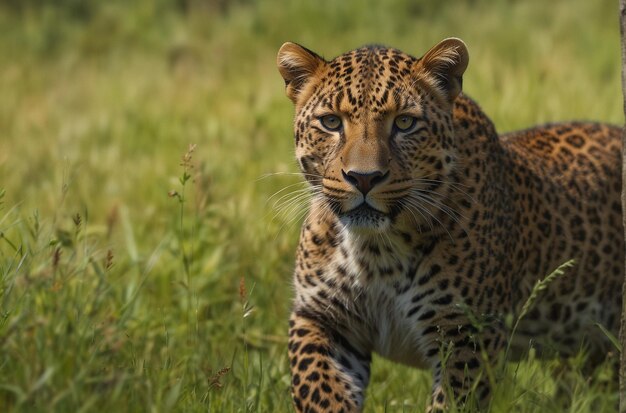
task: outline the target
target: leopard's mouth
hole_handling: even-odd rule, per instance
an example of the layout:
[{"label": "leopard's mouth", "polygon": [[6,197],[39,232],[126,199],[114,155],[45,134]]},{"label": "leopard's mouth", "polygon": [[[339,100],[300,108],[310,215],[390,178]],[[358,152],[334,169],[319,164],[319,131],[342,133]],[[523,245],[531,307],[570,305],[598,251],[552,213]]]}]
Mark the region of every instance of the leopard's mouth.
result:
[{"label": "leopard's mouth", "polygon": [[364,202],[359,205],[341,214],[343,216],[358,217],[381,216],[385,216],[385,213],[373,207],[366,202]]}]

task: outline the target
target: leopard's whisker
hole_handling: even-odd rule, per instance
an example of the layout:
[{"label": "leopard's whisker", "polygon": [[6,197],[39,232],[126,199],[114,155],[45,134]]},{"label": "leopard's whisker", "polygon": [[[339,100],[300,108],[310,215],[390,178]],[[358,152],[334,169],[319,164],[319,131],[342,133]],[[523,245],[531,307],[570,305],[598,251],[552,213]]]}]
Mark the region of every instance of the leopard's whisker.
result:
[{"label": "leopard's whisker", "polygon": [[[404,199],[400,199],[400,206],[404,209],[408,211],[412,216],[415,224],[417,227],[419,233],[422,233],[421,225],[420,225],[419,221],[412,208],[408,208],[406,207],[406,203]],[[418,211],[419,214],[423,216],[424,221],[426,221],[426,217],[424,216]]]},{"label": "leopard's whisker", "polygon": [[441,195],[438,193],[433,191],[417,189],[415,187],[409,196],[417,196],[422,199],[429,203],[436,208],[442,211],[457,223],[461,223],[459,217],[467,219],[465,216],[455,209],[450,206],[446,204],[440,199],[438,199],[430,195]]},{"label": "leopard's whisker", "polygon": [[414,207],[420,209],[425,213],[428,215],[438,223],[443,230],[447,233],[451,240],[452,241],[454,242],[454,239],[448,229],[439,218],[422,205],[421,206],[420,201],[425,201],[424,199],[418,198],[409,198],[407,202],[408,202]]},{"label": "leopard's whisker", "polygon": [[[294,190],[284,193],[279,197],[272,202],[273,206],[276,208],[280,208],[282,204],[289,200],[293,197],[298,196],[302,194],[312,194],[313,191],[309,187]],[[278,196],[278,192],[273,195],[273,197]],[[271,198],[266,201],[266,204],[270,202]]]},{"label": "leopard's whisker", "polygon": [[273,172],[271,173],[267,173],[262,175],[256,179],[258,181],[279,176],[286,176],[309,177],[316,178],[322,180],[323,176],[316,174],[307,173],[301,172]]}]

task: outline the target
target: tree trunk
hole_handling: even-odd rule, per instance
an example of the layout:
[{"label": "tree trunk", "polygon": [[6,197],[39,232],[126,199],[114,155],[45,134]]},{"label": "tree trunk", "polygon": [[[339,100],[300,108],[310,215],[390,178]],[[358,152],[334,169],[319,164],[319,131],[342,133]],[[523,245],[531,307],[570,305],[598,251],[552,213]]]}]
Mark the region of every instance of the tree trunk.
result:
[{"label": "tree trunk", "polygon": [[[623,104],[625,121],[622,133],[622,205],[624,232],[626,241],[626,144],[626,37],[626,0],[619,0],[620,20],[621,49],[622,67],[622,82]],[[622,308],[620,332],[620,341],[622,350],[620,356],[619,381],[619,394],[620,398],[619,409],[619,413],[626,413],[626,316],[626,278],[624,281],[622,293]]]}]

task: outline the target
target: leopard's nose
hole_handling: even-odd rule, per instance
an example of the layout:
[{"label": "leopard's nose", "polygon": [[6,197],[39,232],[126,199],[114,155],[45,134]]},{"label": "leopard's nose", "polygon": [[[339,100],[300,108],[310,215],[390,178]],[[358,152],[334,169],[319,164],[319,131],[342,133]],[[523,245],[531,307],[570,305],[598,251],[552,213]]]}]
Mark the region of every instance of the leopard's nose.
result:
[{"label": "leopard's nose", "polygon": [[365,196],[373,187],[382,182],[387,178],[388,172],[384,173],[381,171],[366,172],[362,172],[350,171],[346,172],[342,170],[343,177],[345,181],[346,181],[355,187]]}]

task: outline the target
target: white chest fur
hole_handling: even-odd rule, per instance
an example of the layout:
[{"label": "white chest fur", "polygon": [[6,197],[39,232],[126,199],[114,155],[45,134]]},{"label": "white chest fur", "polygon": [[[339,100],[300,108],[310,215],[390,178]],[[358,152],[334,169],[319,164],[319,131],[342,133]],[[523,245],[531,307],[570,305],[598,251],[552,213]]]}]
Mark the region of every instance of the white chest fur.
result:
[{"label": "white chest fur", "polygon": [[419,270],[418,264],[421,259],[403,243],[396,239],[388,237],[374,240],[348,236],[343,239],[342,244],[335,257],[340,266],[346,269],[350,282],[350,293],[347,305],[351,307],[356,317],[348,320],[351,339],[386,358],[400,363],[422,368],[430,367],[424,361],[420,347],[421,332],[425,326],[406,316],[412,306],[411,300],[415,292],[412,284]]}]

